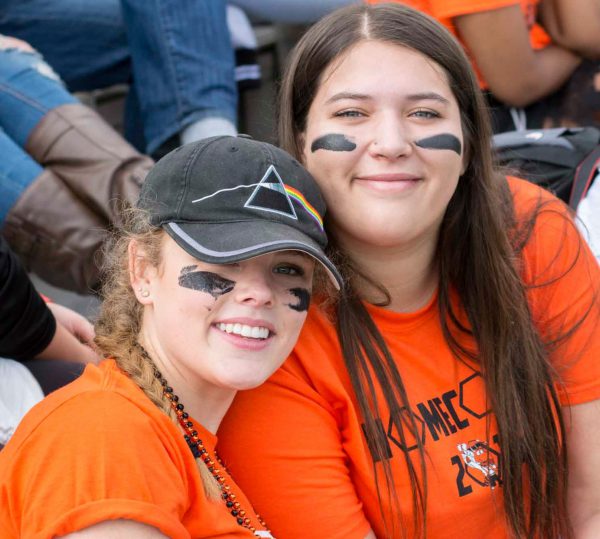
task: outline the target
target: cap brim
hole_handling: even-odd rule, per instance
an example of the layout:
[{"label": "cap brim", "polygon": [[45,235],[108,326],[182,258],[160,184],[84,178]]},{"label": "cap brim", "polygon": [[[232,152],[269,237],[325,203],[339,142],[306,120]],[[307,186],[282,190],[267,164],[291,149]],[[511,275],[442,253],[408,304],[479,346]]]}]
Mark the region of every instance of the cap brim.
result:
[{"label": "cap brim", "polygon": [[241,261],[272,252],[291,250],[303,252],[311,256],[323,266],[335,287],[339,290],[343,285],[343,279],[334,265],[326,256],[320,246],[309,237],[292,227],[276,222],[262,220],[213,224],[209,223],[166,223],[162,227],[178,245],[195,258],[210,264],[226,264]]}]

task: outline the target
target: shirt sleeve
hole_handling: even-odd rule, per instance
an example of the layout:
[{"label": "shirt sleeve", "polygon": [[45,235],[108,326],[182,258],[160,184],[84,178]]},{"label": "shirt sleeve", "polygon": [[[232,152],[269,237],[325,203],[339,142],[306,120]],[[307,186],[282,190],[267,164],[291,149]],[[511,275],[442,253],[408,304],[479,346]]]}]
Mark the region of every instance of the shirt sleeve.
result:
[{"label": "shirt sleeve", "polygon": [[539,202],[541,206],[531,237],[524,250],[525,274],[533,317],[550,353],[550,358],[558,381],[557,387],[562,405],[574,405],[600,398],[600,306],[600,268],[596,259],[578,230],[566,206],[556,199],[544,193]]},{"label": "shirt sleeve", "polygon": [[56,323],[53,315],[35,289],[16,255],[12,252],[4,239],[0,236],[0,356],[21,360],[31,359],[46,348],[54,336],[56,329]]},{"label": "shirt sleeve", "polygon": [[308,537],[326,537],[330,539],[363,539],[370,528],[350,476],[347,457],[342,446],[341,429],[337,422],[336,413],[308,383],[295,373],[283,368],[278,371],[264,384],[255,390],[239,393],[219,430],[219,453],[227,465],[236,481],[247,495],[258,513],[262,515],[275,537],[290,539],[304,539]]},{"label": "shirt sleeve", "polygon": [[10,511],[9,522],[13,523],[17,531],[16,536],[39,539],[66,535],[106,520],[129,519],[155,527],[171,538],[191,539],[181,521],[186,508],[188,488],[183,462],[172,437],[160,423],[148,416],[123,396],[110,391],[88,391],[72,398],[61,404],[42,420],[17,447],[5,448],[12,451],[8,470],[0,487],[0,497],[5,511]]},{"label": "shirt sleeve", "polygon": [[452,18],[458,16],[494,10],[514,5],[520,5],[519,0],[431,0],[430,4],[430,8],[433,16],[437,18]]}]

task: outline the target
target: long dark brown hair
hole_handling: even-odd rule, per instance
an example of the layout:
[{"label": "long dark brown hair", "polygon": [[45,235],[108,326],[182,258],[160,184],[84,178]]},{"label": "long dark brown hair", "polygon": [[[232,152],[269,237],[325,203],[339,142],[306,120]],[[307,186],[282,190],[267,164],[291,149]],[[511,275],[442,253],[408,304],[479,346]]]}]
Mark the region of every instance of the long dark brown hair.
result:
[{"label": "long dark brown hair", "polygon": [[[327,67],[361,40],[379,40],[420,52],[443,68],[459,107],[468,165],[447,208],[440,228],[436,257],[439,273],[438,305],[443,333],[457,359],[478,364],[484,379],[488,401],[496,419],[502,453],[500,472],[503,483],[503,503],[508,527],[516,537],[571,537],[566,510],[567,459],[560,405],[555,387],[556,377],[548,359],[548,342],[544,342],[533,322],[521,273],[519,252],[528,238],[540,206],[524,220],[517,222],[506,177],[495,170],[491,150],[491,131],[487,112],[476,79],[462,48],[442,26],[426,15],[399,4],[355,5],[336,11],[310,28],[292,52],[280,92],[279,136],[281,146],[301,160],[308,112]],[[417,535],[426,536],[427,481],[424,450],[403,380],[382,336],[365,307],[356,283],[368,278],[336,244],[333,229],[332,256],[346,272],[346,286],[336,305],[336,321],[343,354],[362,414],[374,468],[379,499],[387,497],[398,517],[384,518],[388,536],[395,536],[403,528],[378,410],[376,387],[381,389],[400,439],[417,439],[420,458],[415,466],[407,452],[403,452],[413,491],[412,512]],[[385,488],[378,479],[377,464],[382,466]],[[451,299],[454,290],[461,300],[458,306]],[[470,347],[464,346],[465,336],[475,344]]]}]

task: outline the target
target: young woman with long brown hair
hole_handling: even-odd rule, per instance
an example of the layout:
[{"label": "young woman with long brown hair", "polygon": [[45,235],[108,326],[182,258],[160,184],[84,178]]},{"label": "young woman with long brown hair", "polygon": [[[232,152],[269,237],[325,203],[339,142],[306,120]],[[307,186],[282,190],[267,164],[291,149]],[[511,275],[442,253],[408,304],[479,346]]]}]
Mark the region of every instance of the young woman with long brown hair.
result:
[{"label": "young woman with long brown hair", "polygon": [[600,271],[564,206],[547,192],[494,170],[491,148],[489,118],[469,62],[454,38],[431,18],[398,4],[341,8],[309,29],[293,51],[281,88],[280,141],[316,178],[330,209],[326,225],[332,239],[329,250],[345,273],[346,285],[338,301],[313,306],[294,353],[263,387],[237,396],[220,429],[220,452],[276,534],[284,538],[362,539],[366,537],[500,538],[507,537],[595,537],[600,535],[600,344],[598,292]]},{"label": "young woman with long brown hair", "polygon": [[323,252],[326,242],[322,221],[325,207],[313,178],[287,153],[266,143],[234,137],[216,137],[179,148],[159,161],[146,178],[139,201],[107,258],[105,298],[96,328],[96,343],[105,360],[98,366],[89,366],[78,380],[51,394],[28,414],[0,455],[0,531],[3,539],[22,537],[153,538],[273,537],[223,467],[214,451],[216,429],[237,390],[252,388],[266,380],[290,352],[308,312],[315,262],[320,263],[338,287],[340,277]]}]

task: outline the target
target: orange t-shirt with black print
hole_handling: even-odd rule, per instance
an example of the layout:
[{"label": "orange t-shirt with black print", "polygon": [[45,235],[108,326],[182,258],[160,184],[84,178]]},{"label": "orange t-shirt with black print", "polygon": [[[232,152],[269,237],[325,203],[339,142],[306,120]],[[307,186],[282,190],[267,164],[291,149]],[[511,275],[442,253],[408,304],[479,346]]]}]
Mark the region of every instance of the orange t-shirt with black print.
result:
[{"label": "orange t-shirt with black print", "polygon": [[[455,17],[494,10],[519,4],[528,27],[531,47],[535,50],[543,49],[551,43],[551,38],[541,25],[536,22],[539,0],[390,0],[412,7],[421,11],[435,18],[459,39],[453,21]],[[478,69],[474,62],[474,67],[482,88],[487,88],[487,84]],[[366,0],[367,3],[373,4],[389,2],[389,0]]]},{"label": "orange t-shirt with black print", "polygon": [[[79,379],[50,395],[30,411],[0,454],[0,537],[5,538],[47,539],[68,534],[107,520],[127,519],[153,526],[171,539],[255,537],[252,533],[238,524],[222,499],[207,499],[194,458],[178,427],[148,399],[139,387],[120,371],[113,360],[106,360],[98,366],[88,365]],[[248,501],[232,481],[227,481],[242,507],[258,529],[257,520]],[[213,454],[216,437],[194,422],[205,447]]]},{"label": "orange t-shirt with black print", "polygon": [[[372,464],[359,410],[340,349],[333,321],[313,306],[295,350],[282,367],[260,388],[238,394],[219,431],[219,450],[236,479],[279,538],[362,539],[371,527],[379,538],[402,537],[385,528],[377,495]],[[426,454],[428,497],[427,536],[433,538],[496,539],[509,537],[503,517],[503,490],[499,463],[502,454],[493,413],[487,408],[485,390],[478,364],[468,365],[455,359],[442,334],[435,296],[426,306],[413,313],[400,313],[369,305],[368,310],[385,339],[404,382]],[[523,253],[523,279],[531,286],[528,291],[531,313],[542,335],[549,336],[570,327],[590,310],[582,325],[554,351],[551,359],[565,386],[558,390],[562,405],[574,405],[600,399],[600,332],[598,294],[600,271],[596,260],[579,235],[563,204],[535,185],[519,180],[511,180],[517,213],[521,216],[541,200],[547,200]],[[402,519],[407,538],[412,536],[412,493],[404,455],[408,454],[419,467],[415,438],[401,440],[380,397],[381,428],[387,447]],[[392,505],[386,497],[385,483],[381,483],[383,512],[390,514]]]}]

